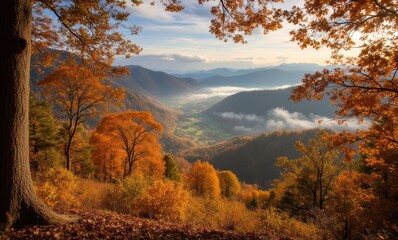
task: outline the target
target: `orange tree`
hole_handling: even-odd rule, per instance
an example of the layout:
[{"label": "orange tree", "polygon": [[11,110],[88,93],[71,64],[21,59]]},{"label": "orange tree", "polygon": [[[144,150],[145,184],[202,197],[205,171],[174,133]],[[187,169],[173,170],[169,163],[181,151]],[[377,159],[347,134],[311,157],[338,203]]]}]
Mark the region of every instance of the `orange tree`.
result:
[{"label": "orange tree", "polygon": [[220,187],[219,179],[216,171],[214,167],[209,163],[198,160],[193,165],[190,171],[187,175],[187,184],[189,188],[193,190],[196,194],[213,198],[218,198],[221,192]]},{"label": "orange tree", "polygon": [[44,92],[49,100],[59,109],[61,117],[66,120],[65,125],[66,134],[67,138],[65,146],[66,169],[71,170],[72,163],[71,158],[71,152],[72,142],[79,126],[92,118],[101,114],[108,103],[121,104],[124,94],[122,89],[114,89],[110,86],[103,83],[101,75],[91,71],[89,68],[75,62],[71,61],[55,70],[38,83],[46,88]]},{"label": "orange tree", "polygon": [[127,111],[127,112],[112,114],[105,116],[95,130],[91,141],[95,146],[93,153],[94,158],[99,158],[105,154],[104,149],[107,149],[110,153],[114,147],[123,150],[115,153],[124,153],[113,159],[123,160],[115,165],[120,167],[115,169],[118,173],[125,177],[131,174],[134,166],[140,171],[149,175],[162,176],[164,172],[164,164],[162,159],[161,148],[158,142],[159,134],[162,130],[162,126],[158,123],[154,121],[152,115],[147,112],[137,112]]}]

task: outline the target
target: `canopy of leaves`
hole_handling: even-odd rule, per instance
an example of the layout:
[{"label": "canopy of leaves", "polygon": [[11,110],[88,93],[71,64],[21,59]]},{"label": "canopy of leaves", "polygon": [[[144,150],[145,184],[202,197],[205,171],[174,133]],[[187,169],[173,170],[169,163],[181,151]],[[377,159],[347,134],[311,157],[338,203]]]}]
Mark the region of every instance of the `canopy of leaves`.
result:
[{"label": "canopy of leaves", "polygon": [[241,189],[241,187],[239,181],[237,177],[233,172],[226,170],[227,171],[222,171],[218,173],[218,176],[220,184],[221,194],[225,197],[229,198],[234,196],[238,194]]},{"label": "canopy of leaves", "polygon": [[324,141],[325,132],[319,131],[315,139],[310,140],[307,146],[300,142],[296,142],[296,149],[302,154],[298,159],[290,160],[286,157],[279,157],[276,165],[282,168],[282,181],[285,185],[286,189],[282,200],[282,204],[289,205],[284,207],[291,210],[293,214],[300,214],[301,211],[308,211],[308,207],[313,207],[323,209],[327,202],[328,196],[333,186],[336,177],[341,170],[342,163],[340,161],[336,150],[330,149],[328,141]]},{"label": "canopy of leaves", "polygon": [[162,159],[161,148],[158,142],[159,135],[162,130],[162,126],[154,120],[151,114],[147,112],[138,112],[129,111],[120,113],[110,114],[104,117],[99,124],[92,135],[91,142],[95,147],[93,151],[93,157],[97,167],[104,171],[104,166],[113,166],[111,173],[124,177],[131,174],[133,170],[143,173],[145,175],[162,177],[164,173],[164,163]]},{"label": "canopy of leaves", "polygon": [[216,171],[212,165],[208,162],[196,161],[193,165],[190,171],[187,176],[187,183],[190,188],[197,194],[204,196],[215,197],[219,197],[220,193],[220,186],[218,177]]}]

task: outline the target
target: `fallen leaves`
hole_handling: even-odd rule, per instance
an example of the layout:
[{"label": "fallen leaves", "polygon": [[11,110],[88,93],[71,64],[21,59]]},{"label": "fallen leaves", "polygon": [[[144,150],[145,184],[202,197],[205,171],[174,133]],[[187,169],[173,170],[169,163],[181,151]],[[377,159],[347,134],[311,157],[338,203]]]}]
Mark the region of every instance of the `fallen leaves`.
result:
[{"label": "fallen leaves", "polygon": [[0,235],[0,239],[6,240],[47,239],[66,239],[70,240],[93,239],[168,239],[172,240],[201,239],[201,240],[208,239],[229,239],[233,240],[270,239],[267,235],[251,233],[241,234],[233,232],[205,228],[187,225],[179,225],[146,219],[138,218],[126,215],[109,212],[89,210],[79,210],[72,213],[80,216],[80,220],[76,223],[65,225],[61,225],[27,226],[21,229],[13,230],[5,235]]}]

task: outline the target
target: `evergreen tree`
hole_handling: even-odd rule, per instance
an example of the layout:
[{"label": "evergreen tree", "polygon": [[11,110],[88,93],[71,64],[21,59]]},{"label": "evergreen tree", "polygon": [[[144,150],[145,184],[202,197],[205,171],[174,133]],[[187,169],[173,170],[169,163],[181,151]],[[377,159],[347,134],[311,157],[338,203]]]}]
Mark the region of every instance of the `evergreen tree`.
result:
[{"label": "evergreen tree", "polygon": [[32,97],[30,98],[29,121],[29,132],[30,154],[30,163],[32,170],[37,171],[50,167],[56,167],[61,165],[60,161],[61,157],[56,148],[60,145],[60,130],[56,124],[54,115],[50,104],[43,101],[37,101]]},{"label": "evergreen tree", "polygon": [[165,177],[168,179],[175,181],[180,181],[180,172],[178,168],[177,164],[171,156],[167,155],[165,155],[163,159],[165,162]]}]

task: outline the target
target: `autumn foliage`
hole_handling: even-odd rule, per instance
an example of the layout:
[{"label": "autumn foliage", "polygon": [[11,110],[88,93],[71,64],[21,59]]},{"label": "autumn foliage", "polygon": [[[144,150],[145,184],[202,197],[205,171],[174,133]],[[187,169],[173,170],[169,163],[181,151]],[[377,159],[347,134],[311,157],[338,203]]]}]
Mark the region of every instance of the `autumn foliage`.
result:
[{"label": "autumn foliage", "polygon": [[197,194],[202,196],[206,196],[216,198],[220,196],[220,188],[219,179],[216,171],[214,167],[208,162],[196,161],[193,165],[190,171],[187,176],[187,185]]},{"label": "autumn foliage", "polygon": [[164,165],[161,152],[161,148],[158,142],[159,134],[162,130],[162,126],[158,123],[154,121],[150,113],[146,112],[139,112],[127,111],[127,112],[112,114],[105,116],[97,127],[92,135],[91,142],[94,146],[93,155],[93,160],[99,170],[98,172],[105,176],[120,176],[125,177],[132,174],[133,170],[141,173],[147,176],[154,176],[159,178],[163,176],[164,169]]},{"label": "autumn foliage", "polygon": [[103,83],[103,76],[98,73],[93,72],[89,67],[79,64],[74,61],[70,61],[61,66],[39,82],[45,88],[44,92],[49,101],[51,101],[59,111],[61,113],[59,117],[65,119],[65,130],[67,138],[65,145],[66,169],[71,171],[72,165],[72,161],[71,150],[74,138],[79,126],[104,112],[111,103],[116,104],[121,104],[121,101],[124,97],[124,89],[114,89],[110,86]]}]

